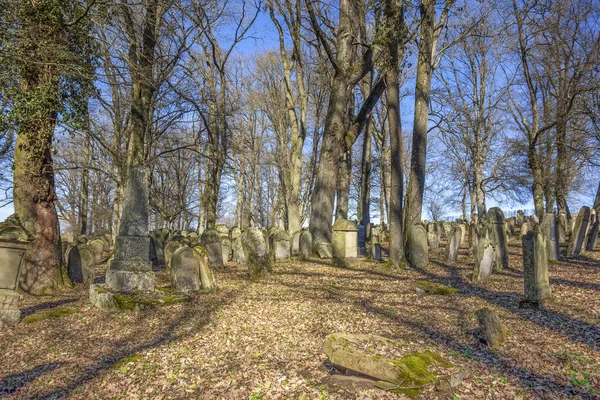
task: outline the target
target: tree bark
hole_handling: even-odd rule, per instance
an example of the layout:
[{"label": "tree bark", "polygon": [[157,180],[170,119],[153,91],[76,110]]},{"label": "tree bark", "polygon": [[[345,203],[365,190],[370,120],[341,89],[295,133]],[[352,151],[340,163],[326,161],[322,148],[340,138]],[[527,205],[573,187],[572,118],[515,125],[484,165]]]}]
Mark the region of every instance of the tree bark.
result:
[{"label": "tree bark", "polygon": [[343,161],[340,164],[338,175],[336,211],[335,219],[348,219],[349,196],[351,177],[351,167],[352,151],[350,150],[345,153]]}]

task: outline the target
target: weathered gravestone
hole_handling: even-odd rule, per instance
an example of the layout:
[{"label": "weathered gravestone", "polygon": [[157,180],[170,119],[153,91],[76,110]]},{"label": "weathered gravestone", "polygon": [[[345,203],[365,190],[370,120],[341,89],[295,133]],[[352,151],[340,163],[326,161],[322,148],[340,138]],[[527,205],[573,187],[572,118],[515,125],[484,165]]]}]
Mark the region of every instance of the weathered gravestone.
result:
[{"label": "weathered gravestone", "polygon": [[214,269],[220,269],[224,267],[223,260],[222,250],[221,243],[221,237],[218,231],[214,229],[207,229],[202,233],[201,238],[201,245],[205,250],[208,257],[209,266]]},{"label": "weathered gravestone", "polygon": [[263,233],[259,228],[251,227],[244,231],[241,237],[248,271],[251,279],[257,279],[266,274],[272,272],[271,259],[267,249]]},{"label": "weathered gravestone", "polygon": [[337,219],[333,225],[332,240],[332,248],[334,263],[340,266],[346,267],[356,262],[358,255],[358,250],[357,248],[358,240],[357,236],[358,230],[354,222],[343,219]]},{"label": "weathered gravestone", "polygon": [[568,223],[566,215],[563,213],[559,213],[558,216],[557,227],[559,244],[561,243],[565,243],[567,239],[567,227]]},{"label": "weathered gravestone", "polygon": [[218,233],[218,235],[222,238],[229,238],[229,233],[230,231],[226,224],[216,224],[214,227],[214,228]]},{"label": "weathered gravestone", "polygon": [[381,245],[378,243],[373,243],[371,249],[371,259],[376,261],[380,261],[382,260],[381,249]]},{"label": "weathered gravestone", "polygon": [[85,283],[92,282],[94,278],[94,273],[95,255],[93,250],[86,244],[78,244],[70,248],[67,267],[67,274],[72,283]]},{"label": "weathered gravestone", "polygon": [[357,240],[358,250],[360,254],[365,254],[366,250],[366,243],[367,239],[365,226],[363,225],[358,225],[357,228]]},{"label": "weathered gravestone", "polygon": [[141,165],[135,165],[128,170],[128,175],[122,214],[119,229],[119,233],[115,241],[114,259],[109,263],[109,268],[106,274],[106,283],[109,289],[121,292],[154,291],[155,283],[155,276],[152,270],[152,262],[150,258],[150,245],[151,239],[148,230],[148,194],[147,175],[145,167]]},{"label": "weathered gravestone", "polygon": [[291,255],[294,256],[298,256],[299,254],[300,240],[301,231],[296,231],[291,237]]},{"label": "weathered gravestone", "polygon": [[522,238],[523,250],[524,280],[524,289],[525,297],[520,303],[520,307],[525,308],[539,308],[543,306],[544,302],[551,297],[551,293],[548,274],[548,266],[546,250],[546,240],[538,225],[536,225]]},{"label": "weathered gravestone", "polygon": [[427,234],[425,228],[420,224],[415,224],[411,226],[410,225],[407,237],[407,243],[408,261],[412,267],[423,268],[428,265],[428,253]]},{"label": "weathered gravestone", "polygon": [[439,231],[438,224],[434,222],[430,222],[432,223],[428,223],[426,228],[427,230],[427,239],[428,245],[431,250],[435,251],[439,249]]},{"label": "weathered gravestone", "polygon": [[451,230],[449,237],[446,247],[445,257],[447,261],[452,262],[456,261],[458,254],[459,249],[461,245],[461,238],[462,236],[461,229],[457,226]]},{"label": "weathered gravestone", "polygon": [[196,232],[190,232],[187,237],[190,243],[190,246],[193,247],[198,246],[200,243],[200,235]]},{"label": "weathered gravestone", "polygon": [[546,239],[547,250],[547,254],[548,260],[552,260],[555,261],[560,259],[559,241],[558,232],[555,214],[551,213],[545,213],[543,219],[541,223],[541,230],[544,235]]},{"label": "weathered gravestone", "polygon": [[95,265],[101,264],[104,258],[103,255],[104,255],[105,243],[102,239],[95,239],[88,242],[88,247],[92,250],[93,254],[93,264],[97,264]]},{"label": "weathered gravestone", "polygon": [[232,243],[230,239],[226,237],[222,237],[221,240],[221,247],[223,265],[229,262],[232,249]]},{"label": "weathered gravestone", "polygon": [[310,258],[312,251],[312,234],[306,230],[301,232],[300,239],[299,250],[299,254],[301,259],[306,260]]},{"label": "weathered gravestone", "polygon": [[171,269],[170,267],[172,281],[172,285],[175,290],[184,292],[191,291],[197,291],[201,289],[200,272],[200,255],[192,248],[185,246],[177,249],[173,255],[171,261]]},{"label": "weathered gravestone", "polygon": [[479,247],[479,243],[480,237],[486,237],[481,233],[486,230],[476,222],[469,223],[469,245],[471,252],[474,257],[477,257]]},{"label": "weathered gravestone", "polygon": [[169,269],[171,268],[171,263],[173,254],[180,248],[185,247],[185,245],[178,241],[169,241],[164,248],[164,257],[166,268]]},{"label": "weathered gravestone", "polygon": [[290,236],[286,231],[282,230],[278,230],[271,235],[272,245],[272,254],[275,262],[277,262],[289,260],[290,256]]},{"label": "weathered gravestone", "polygon": [[489,239],[483,237],[478,240],[478,247],[475,259],[474,269],[472,279],[473,282],[478,282],[486,280],[492,275],[493,267],[495,263],[495,251],[493,246]]},{"label": "weathered gravestone", "polygon": [[156,264],[161,265],[165,265],[165,246],[167,242],[169,235],[169,230],[165,228],[163,229],[158,229],[151,232],[150,235],[152,241],[153,247],[153,260]]},{"label": "weathered gravestone", "polygon": [[19,323],[21,314],[19,307],[19,300],[20,296],[17,291],[21,269],[25,253],[31,241],[31,236],[22,226],[17,215],[13,213],[7,220],[0,224],[0,326]]},{"label": "weathered gravestone", "polygon": [[571,238],[567,251],[568,256],[576,256],[580,255],[583,247],[587,229],[590,217],[590,208],[586,206],[583,206],[577,215],[575,223],[572,231]]},{"label": "weathered gravestone", "polygon": [[315,252],[319,258],[324,259],[330,259],[333,257],[332,244],[323,242],[320,242],[315,244]]},{"label": "weathered gravestone", "polygon": [[488,237],[493,246],[495,251],[496,267],[497,271],[508,268],[508,247],[504,222],[504,215],[500,208],[494,207],[489,209],[487,213],[488,233]]},{"label": "weathered gravestone", "polygon": [[442,222],[443,232],[448,243],[450,240],[451,234],[452,228],[453,230],[452,224],[446,221]]},{"label": "weathered gravestone", "polygon": [[592,251],[596,248],[598,240],[599,230],[599,221],[595,221],[592,226],[588,235],[588,241],[586,245],[586,250],[588,251]]}]

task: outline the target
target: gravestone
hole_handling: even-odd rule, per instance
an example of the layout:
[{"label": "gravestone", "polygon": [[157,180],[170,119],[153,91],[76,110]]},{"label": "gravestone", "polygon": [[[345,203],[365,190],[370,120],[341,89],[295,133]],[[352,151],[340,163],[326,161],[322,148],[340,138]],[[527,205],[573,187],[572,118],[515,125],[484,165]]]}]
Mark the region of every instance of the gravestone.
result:
[{"label": "gravestone", "polygon": [[229,262],[232,249],[232,243],[230,239],[226,237],[222,237],[221,240],[221,244],[222,258],[223,264],[225,264]]},{"label": "gravestone", "polygon": [[567,227],[568,223],[566,215],[564,213],[560,213],[558,216],[558,220],[557,225],[559,243],[566,243],[567,239]]},{"label": "gravestone", "polygon": [[148,229],[148,182],[146,168],[141,165],[135,165],[129,169],[124,197],[124,202],[118,236],[115,241],[114,259],[109,264],[109,268],[106,274],[106,284],[110,289],[121,292],[154,291],[155,283],[155,276],[152,270],[152,262],[150,258],[150,244],[151,240]]},{"label": "gravestone", "polygon": [[459,230],[460,228],[461,236],[461,244],[466,242],[465,241],[466,237],[467,229],[464,223],[462,223],[462,222],[458,224]]},{"label": "gravestone", "polygon": [[323,242],[322,242],[315,244],[315,252],[319,258],[324,259],[330,259],[333,257],[332,244]]},{"label": "gravestone", "polygon": [[516,223],[517,226],[522,226],[525,221],[525,216],[522,210],[517,210]]},{"label": "gravestone", "polygon": [[242,233],[242,231],[239,227],[235,226],[233,228],[232,226],[230,233],[230,237],[232,240],[237,238],[241,237]]},{"label": "gravestone", "polygon": [[216,279],[212,269],[210,268],[207,254],[205,250],[202,246],[199,245],[194,247],[194,249],[198,256],[199,263],[200,277],[201,285],[203,290],[216,290],[217,286]]},{"label": "gravestone", "polygon": [[201,245],[205,250],[208,258],[209,266],[213,269],[222,269],[224,265],[223,264],[223,260],[221,242],[221,237],[219,233],[216,229],[206,229],[201,236]]},{"label": "gravestone", "polygon": [[25,253],[30,243],[32,237],[22,226],[17,215],[13,214],[0,224],[0,326],[16,324],[20,321],[21,313],[19,307],[19,302],[20,296],[17,292],[20,274]]},{"label": "gravestone", "polygon": [[435,251],[439,249],[439,231],[438,224],[434,222],[432,222],[427,224],[427,239],[428,245],[431,250]]},{"label": "gravestone", "polygon": [[481,233],[486,229],[482,226],[480,226],[478,222],[473,222],[469,224],[469,245],[471,252],[474,257],[477,257],[477,253],[479,248],[479,243],[480,237],[486,237]]},{"label": "gravestone", "polygon": [[588,224],[590,217],[590,208],[586,206],[583,206],[577,215],[574,226],[572,232],[570,242],[566,253],[570,256],[576,256],[580,255],[583,247]]},{"label": "gravestone", "polygon": [[495,251],[496,267],[497,272],[509,267],[508,259],[508,247],[504,222],[504,215],[501,209],[497,207],[494,207],[489,209],[486,215],[488,224],[488,237],[493,246]]},{"label": "gravestone", "polygon": [[407,237],[407,244],[408,260],[411,266],[417,268],[423,268],[428,266],[428,254],[427,233],[424,227],[420,224],[415,224],[411,226],[410,225]]},{"label": "gravestone", "polygon": [[478,247],[475,259],[474,269],[472,278],[473,282],[479,282],[488,279],[492,274],[496,256],[494,247],[489,239],[483,237],[478,240]]},{"label": "gravestone", "polygon": [[525,298],[520,302],[520,307],[525,308],[539,308],[543,307],[544,302],[548,300],[551,296],[548,273],[548,266],[546,250],[546,240],[538,225],[531,228],[522,239],[523,249],[524,281],[524,288]]},{"label": "gravestone", "polygon": [[299,250],[299,254],[301,259],[306,260],[310,258],[312,250],[312,236],[310,232],[306,230],[301,232],[300,239]]},{"label": "gravestone", "polygon": [[271,259],[267,249],[263,232],[258,228],[252,227],[245,230],[241,237],[248,271],[251,279],[257,279],[266,274],[272,272]]},{"label": "gravestone", "polygon": [[592,226],[588,235],[588,241],[586,245],[586,250],[588,251],[592,251],[596,248],[598,240],[599,230],[599,221],[595,221]]},{"label": "gravestone", "polygon": [[165,264],[167,269],[170,270],[171,266],[172,257],[175,252],[180,248],[185,246],[185,245],[178,241],[170,241],[164,248],[164,256]]},{"label": "gravestone", "polygon": [[172,286],[175,290],[184,292],[200,290],[201,286],[200,275],[200,255],[192,248],[185,246],[177,249],[173,255],[171,261],[171,272]]},{"label": "gravestone", "polygon": [[97,265],[102,263],[104,250],[105,248],[105,243],[103,240],[99,239],[95,239],[88,242],[88,247],[92,250],[93,254],[93,264]]},{"label": "gravestone", "polygon": [[381,245],[378,243],[374,243],[371,248],[371,259],[376,261],[380,261],[382,260],[381,249]]},{"label": "gravestone", "polygon": [[290,236],[286,231],[282,230],[278,230],[271,236],[273,249],[272,250],[273,257],[275,262],[277,262],[289,260],[290,256]]},{"label": "gravestone", "polygon": [[226,224],[216,224],[214,227],[214,228],[218,233],[218,235],[222,238],[229,238],[229,233],[230,231]]},{"label": "gravestone", "polygon": [[88,283],[94,281],[94,263],[95,255],[93,250],[86,244],[79,244],[72,247],[68,259],[67,272],[68,276],[72,283]]},{"label": "gravestone", "polygon": [[190,232],[187,237],[190,243],[190,247],[194,247],[200,244],[200,235],[196,232]]},{"label": "gravestone", "polygon": [[531,228],[531,223],[528,221],[527,221],[523,223],[520,230],[520,237],[523,238]]},{"label": "gravestone", "polygon": [[245,257],[242,244],[241,236],[241,232],[240,231],[240,236],[236,237],[237,238],[232,239],[232,247],[233,261],[238,264],[245,264]]},{"label": "gravestone", "polygon": [[264,228],[262,228],[261,231],[263,238],[264,239],[267,251],[268,252],[270,253],[269,232]]},{"label": "gravestone", "polygon": [[450,233],[448,242],[446,246],[446,250],[445,255],[446,261],[453,262],[457,260],[458,252],[461,245],[461,238],[462,236],[461,229],[457,226],[452,229]]},{"label": "gravestone", "polygon": [[555,214],[551,213],[545,213],[541,225],[541,230],[544,235],[546,239],[547,250],[547,254],[548,260],[556,261],[560,259],[559,240]]},{"label": "gravestone", "polygon": [[444,234],[447,242],[450,240],[452,228],[453,228],[451,223],[444,221],[442,224]]},{"label": "gravestone", "polygon": [[358,250],[357,246],[358,242],[358,228],[354,222],[343,219],[337,219],[333,225],[332,240],[332,250],[334,262],[337,265],[346,267],[357,262]]},{"label": "gravestone", "polygon": [[358,225],[357,228],[357,240],[358,250],[360,254],[364,254],[366,251],[366,243],[367,239],[366,234],[366,230],[364,225]]},{"label": "gravestone", "polygon": [[301,231],[297,231],[292,235],[291,240],[291,255],[294,256],[298,256],[299,252]]}]

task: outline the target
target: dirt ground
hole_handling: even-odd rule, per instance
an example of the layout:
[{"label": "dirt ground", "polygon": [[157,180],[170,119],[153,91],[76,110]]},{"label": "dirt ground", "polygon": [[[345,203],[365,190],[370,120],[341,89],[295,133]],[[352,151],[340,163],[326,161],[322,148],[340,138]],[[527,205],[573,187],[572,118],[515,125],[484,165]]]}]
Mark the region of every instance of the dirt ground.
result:
[{"label": "dirt ground", "polygon": [[[373,333],[434,351],[471,374],[452,392],[440,393],[432,386],[423,388],[421,399],[600,398],[600,251],[549,265],[550,279],[554,299],[544,312],[517,308],[524,289],[520,243],[513,239],[509,245],[511,267],[485,284],[472,285],[470,279],[473,264],[464,247],[457,263],[447,264],[440,253],[430,254],[430,266],[425,269],[398,270],[365,260],[350,269],[341,269],[315,259],[311,262],[292,261],[276,265],[272,275],[258,282],[250,282],[245,272],[230,264],[225,272],[217,272],[219,289],[216,293],[195,295],[191,302],[137,312],[110,313],[90,307],[86,287],[43,298],[24,297],[21,303],[24,316],[46,315],[51,317],[0,330],[0,397],[14,399],[43,399],[66,398],[91,399],[397,399],[405,396],[374,388],[368,380],[342,374],[330,365],[323,350],[324,337],[334,332]],[[475,312],[484,306],[497,310],[508,330],[508,339],[499,350],[490,350],[477,339]],[[453,286],[462,292],[454,295],[421,295],[414,290],[414,280],[425,279]]]}]

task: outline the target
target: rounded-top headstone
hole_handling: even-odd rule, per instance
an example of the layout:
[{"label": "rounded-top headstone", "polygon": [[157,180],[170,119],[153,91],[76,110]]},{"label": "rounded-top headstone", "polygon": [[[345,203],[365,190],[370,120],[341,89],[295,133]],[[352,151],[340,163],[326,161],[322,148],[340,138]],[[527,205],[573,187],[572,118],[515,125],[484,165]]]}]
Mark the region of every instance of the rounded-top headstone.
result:
[{"label": "rounded-top headstone", "polygon": [[171,265],[171,271],[172,283],[175,290],[186,292],[189,291],[197,291],[201,288],[200,279],[200,255],[193,249],[187,246],[178,248],[173,255],[170,263]]},{"label": "rounded-top headstone", "polygon": [[272,271],[271,261],[262,231],[258,228],[253,227],[245,230],[241,237],[246,261],[251,279],[256,279],[267,273]]},{"label": "rounded-top headstone", "polygon": [[208,257],[210,268],[222,268],[224,264],[223,263],[223,259],[221,243],[221,237],[219,233],[216,229],[206,229],[201,236],[201,245],[206,251]]}]

